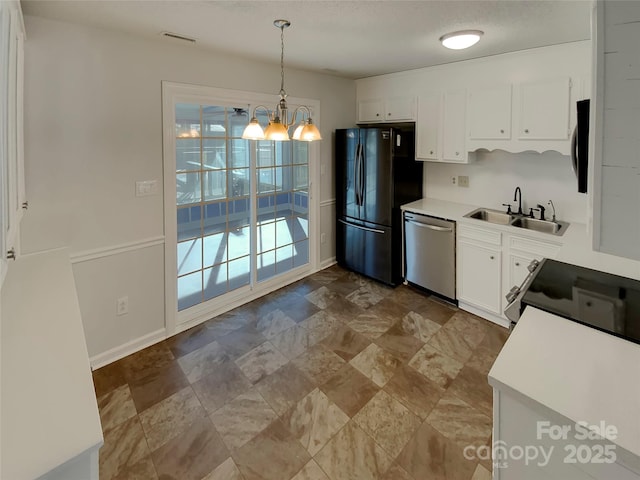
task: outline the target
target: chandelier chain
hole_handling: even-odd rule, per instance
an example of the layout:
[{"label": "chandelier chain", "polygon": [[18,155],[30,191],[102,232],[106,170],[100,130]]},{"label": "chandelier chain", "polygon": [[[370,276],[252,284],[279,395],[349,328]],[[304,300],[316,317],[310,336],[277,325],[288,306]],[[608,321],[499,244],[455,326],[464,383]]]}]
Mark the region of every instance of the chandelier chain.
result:
[{"label": "chandelier chain", "polygon": [[281,31],[281,56],[280,60],[281,66],[281,84],[280,95],[284,97],[286,93],[284,89],[284,32],[285,24],[280,27]]}]

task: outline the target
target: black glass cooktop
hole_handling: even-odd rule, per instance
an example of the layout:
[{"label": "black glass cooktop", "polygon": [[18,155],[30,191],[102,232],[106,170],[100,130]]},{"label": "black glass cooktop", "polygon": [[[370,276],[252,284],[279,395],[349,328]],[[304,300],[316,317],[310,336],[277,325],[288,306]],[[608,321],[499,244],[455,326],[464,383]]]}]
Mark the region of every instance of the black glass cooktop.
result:
[{"label": "black glass cooktop", "polygon": [[522,309],[527,304],[597,329],[640,344],[640,281],[545,258],[540,264],[522,298]]}]

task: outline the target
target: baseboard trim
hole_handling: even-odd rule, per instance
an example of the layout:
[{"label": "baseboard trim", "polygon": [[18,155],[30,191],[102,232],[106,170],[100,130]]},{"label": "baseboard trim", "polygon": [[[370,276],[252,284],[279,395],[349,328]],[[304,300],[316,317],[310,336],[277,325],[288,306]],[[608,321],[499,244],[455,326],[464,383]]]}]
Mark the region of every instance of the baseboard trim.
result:
[{"label": "baseboard trim", "polygon": [[319,269],[321,270],[329,267],[337,263],[336,257],[334,256],[335,257],[331,257],[322,261],[321,261]]},{"label": "baseboard trim", "polygon": [[94,356],[89,359],[92,370],[95,370],[145,348],[166,339],[166,330],[163,328],[130,341],[124,344]]},{"label": "baseboard trim", "polygon": [[458,307],[462,310],[466,311],[492,322],[505,328],[509,328],[510,324],[508,320],[501,318],[501,317],[483,310],[474,306],[467,304],[461,301],[458,301]]},{"label": "baseboard trim", "polygon": [[164,235],[118,245],[83,251],[72,253],[70,256],[71,263],[74,264],[98,259],[111,256],[133,251],[159,245],[163,245],[165,240]]}]

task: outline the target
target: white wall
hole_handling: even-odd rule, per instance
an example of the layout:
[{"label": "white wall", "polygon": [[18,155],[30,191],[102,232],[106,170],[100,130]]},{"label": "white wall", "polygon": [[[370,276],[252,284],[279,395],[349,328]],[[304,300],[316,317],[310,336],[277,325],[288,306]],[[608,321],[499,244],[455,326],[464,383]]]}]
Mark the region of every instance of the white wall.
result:
[{"label": "white wall", "polygon": [[[587,211],[587,196],[577,192],[576,178],[572,170],[570,157],[561,155],[556,152],[545,152],[541,154],[531,152],[514,154],[498,150],[490,152],[477,152],[475,161],[467,165],[443,164],[425,162],[424,196],[496,209],[504,209],[502,203],[512,203],[517,211],[517,202],[513,201],[515,187],[521,186],[523,210],[528,213],[528,208],[541,204],[546,208],[548,200],[552,200],[555,206],[558,220],[585,223]],[[452,182],[452,177],[459,175],[469,176],[469,187],[460,187]],[[551,219],[552,208],[546,211]]]},{"label": "white wall", "polygon": [[[165,80],[240,90],[273,93],[279,88],[280,65],[269,65],[187,47],[164,41],[138,38],[114,31],[86,27],[33,17],[26,17],[27,37],[25,58],[25,142],[27,196],[30,208],[21,225],[22,253],[28,253],[66,246],[71,250],[90,356],[150,341],[155,332],[164,328],[164,313],[158,309],[164,302],[164,291],[157,277],[161,274],[164,257],[161,242],[163,235],[163,196],[134,197],[135,180],[157,179],[162,187],[161,81]],[[327,243],[321,247],[321,261],[330,261],[335,254],[332,242],[334,210],[332,131],[354,125],[355,86],[353,81],[331,76],[286,69],[287,90],[294,96],[318,99],[321,105],[320,131],[325,139],[320,146],[320,160],[325,172],[321,179],[321,227],[327,235]],[[116,298],[128,294],[131,312],[125,317],[115,317]]]}]

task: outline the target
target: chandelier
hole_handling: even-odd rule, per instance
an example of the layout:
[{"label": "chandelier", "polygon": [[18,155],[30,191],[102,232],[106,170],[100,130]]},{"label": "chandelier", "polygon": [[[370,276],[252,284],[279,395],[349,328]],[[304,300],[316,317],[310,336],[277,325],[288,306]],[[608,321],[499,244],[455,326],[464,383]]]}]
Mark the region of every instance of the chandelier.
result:
[{"label": "chandelier", "polygon": [[[284,29],[292,25],[288,20],[278,19],[273,22],[275,26],[281,30],[281,55],[280,59],[281,73],[281,78],[280,99],[274,110],[272,111],[260,104],[254,108],[252,118],[242,134],[242,139],[263,140],[289,141],[290,139],[288,131],[290,127],[296,123],[296,118],[299,112],[302,112],[302,118],[293,135],[293,140],[313,141],[322,139],[319,131],[312,121],[310,109],[305,106],[299,106],[293,111],[290,121],[288,115],[288,109],[286,99],[287,95],[284,88]],[[257,109],[262,109],[266,111],[269,123],[265,131],[263,130],[258,121],[256,115]]]}]

